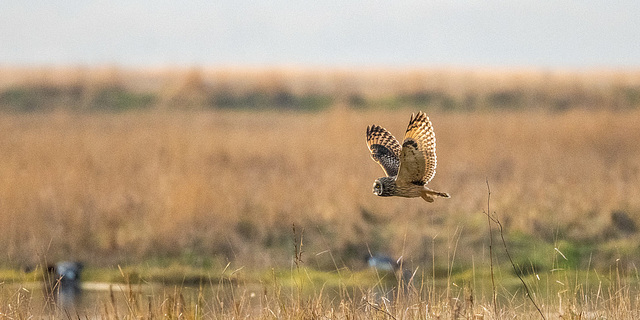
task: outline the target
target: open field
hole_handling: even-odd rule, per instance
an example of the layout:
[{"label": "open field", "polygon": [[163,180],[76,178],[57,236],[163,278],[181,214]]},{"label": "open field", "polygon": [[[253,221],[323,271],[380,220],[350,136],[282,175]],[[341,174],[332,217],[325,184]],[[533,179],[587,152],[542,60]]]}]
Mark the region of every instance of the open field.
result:
[{"label": "open field", "polygon": [[431,205],[415,199],[382,199],[371,194],[371,184],[383,171],[370,159],[363,135],[367,124],[381,124],[397,135],[405,130],[410,111],[354,111],[338,108],[324,113],[236,112],[220,111],[198,112],[97,114],[9,114],[1,116],[0,156],[0,224],[6,229],[0,236],[6,266],[21,266],[46,258],[51,261],[74,258],[96,264],[133,263],[152,258],[173,257],[195,266],[224,266],[229,260],[244,265],[288,265],[293,247],[293,224],[305,239],[305,263],[320,269],[361,266],[369,251],[405,257],[406,263],[421,264],[435,259],[445,264],[457,243],[456,265],[462,269],[486,255],[487,225],[482,211],[486,206],[488,178],[492,192],[492,206],[506,226],[515,252],[522,252],[521,262],[543,268],[550,268],[555,247],[564,252],[571,266],[609,267],[618,257],[628,264],[637,262],[638,219],[640,215],[640,133],[639,112],[601,112],[577,111],[560,114],[538,112],[462,113],[430,113],[438,140],[438,172],[431,186],[451,193],[452,199],[440,199]]},{"label": "open field", "polygon": [[[128,282],[131,287],[160,283],[176,287],[145,293],[130,289],[104,298],[90,313],[95,317],[259,318],[474,319],[529,318],[538,316],[514,274],[522,274],[547,318],[633,319],[639,316],[640,208],[640,74],[632,72],[507,72],[434,70],[351,72],[216,70],[136,72],[114,69],[14,70],[3,68],[0,73],[0,270],[0,314],[15,318],[37,317],[44,310],[33,290],[19,285],[41,279],[42,270],[20,271],[49,261],[78,260],[86,263],[85,281]],[[370,158],[365,143],[365,127],[378,123],[401,137],[412,111],[426,110],[434,124],[438,146],[438,171],[430,186],[453,195],[429,205],[420,199],[380,198],[371,193],[372,182],[384,173]],[[499,315],[492,311],[487,215],[487,181],[491,189],[490,212],[495,213],[505,227],[505,238],[518,272],[511,270],[496,228],[492,232]],[[402,259],[404,268],[416,273],[411,285],[399,294],[394,274],[377,274],[367,267],[365,257],[379,253]],[[58,317],[75,317],[58,309]]]}]

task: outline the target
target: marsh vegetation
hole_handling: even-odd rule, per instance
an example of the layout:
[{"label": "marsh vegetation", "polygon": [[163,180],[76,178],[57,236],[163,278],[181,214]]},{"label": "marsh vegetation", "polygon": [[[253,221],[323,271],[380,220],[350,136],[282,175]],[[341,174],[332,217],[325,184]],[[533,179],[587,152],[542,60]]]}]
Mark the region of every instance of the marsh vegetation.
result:
[{"label": "marsh vegetation", "polygon": [[[144,295],[133,290],[120,296],[133,303],[117,314],[107,307],[94,311],[106,317],[175,315],[222,317],[302,318],[307,317],[351,318],[490,318],[535,316],[502,250],[494,249],[500,308],[498,316],[493,311],[489,278],[489,235],[486,217],[487,181],[491,184],[491,207],[505,227],[505,237],[514,261],[548,314],[592,318],[632,318],[637,315],[640,200],[640,102],[635,95],[640,83],[638,73],[572,73],[427,71],[395,73],[389,71],[363,72],[188,71],[134,72],[111,70],[6,71],[0,79],[0,151],[0,242],[4,282],[0,312],[26,318],[37,308],[15,284],[36,280],[39,274],[14,271],[44,262],[71,259],[85,262],[85,281],[125,282],[132,288],[142,283],[203,287],[210,293],[181,296],[180,290]],[[384,173],[369,157],[363,133],[367,125],[380,124],[398,136],[405,130],[411,112],[425,110],[434,124],[438,146],[438,174],[430,184],[453,195],[429,205],[415,199],[383,199],[370,193],[373,181]],[[385,276],[368,269],[365,258],[378,252],[402,259],[403,267],[415,274],[412,284],[403,284],[392,274]]]}]

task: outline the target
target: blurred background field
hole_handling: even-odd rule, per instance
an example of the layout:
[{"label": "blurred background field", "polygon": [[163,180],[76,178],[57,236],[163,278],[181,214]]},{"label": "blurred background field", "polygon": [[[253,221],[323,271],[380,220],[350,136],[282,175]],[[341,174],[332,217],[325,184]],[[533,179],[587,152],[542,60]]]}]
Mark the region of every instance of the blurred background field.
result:
[{"label": "blurred background field", "polygon": [[166,68],[64,67],[5,67],[0,68],[0,111],[49,111],[56,110],[79,111],[171,110],[186,109],[197,110],[222,109],[319,111],[341,103],[353,109],[371,109],[420,108],[432,111],[533,110],[562,111],[570,109],[601,110],[623,110],[636,109],[640,103],[640,71],[589,69],[585,71],[555,69],[409,68],[265,68],[213,68],[195,67],[190,69]]},{"label": "blurred background field", "polygon": [[[0,4],[0,161],[0,318],[201,319],[532,319],[640,319],[640,141],[639,2],[515,1],[352,1],[100,1],[30,2],[7,0]],[[430,204],[419,199],[381,198],[372,194],[372,182],[383,174],[365,147],[365,127],[377,123],[401,138],[412,113],[424,110],[433,120],[438,143],[438,172],[429,186],[453,195]]]},{"label": "blurred background field", "polygon": [[[222,270],[228,263],[248,268],[289,267],[295,245],[293,227],[304,237],[304,263],[319,270],[365,269],[367,256],[378,253],[404,258],[406,267],[422,267],[444,276],[453,270],[460,273],[476,264],[488,264],[488,228],[485,214],[488,180],[492,193],[491,211],[495,211],[503,223],[517,263],[526,271],[538,272],[561,266],[606,270],[614,265],[632,268],[638,263],[640,199],[640,73],[618,71],[570,72],[461,70],[221,69],[138,70],[111,68],[5,68],[0,71],[0,151],[0,189],[2,265],[6,268],[18,268],[45,260],[76,259],[98,267],[141,264],[165,266],[175,263],[197,268]],[[364,135],[367,125],[380,124],[401,137],[412,112],[425,111],[434,123],[438,145],[438,173],[430,185],[453,196],[428,204],[417,199],[380,199],[371,193],[371,184],[383,172],[369,157]]]}]

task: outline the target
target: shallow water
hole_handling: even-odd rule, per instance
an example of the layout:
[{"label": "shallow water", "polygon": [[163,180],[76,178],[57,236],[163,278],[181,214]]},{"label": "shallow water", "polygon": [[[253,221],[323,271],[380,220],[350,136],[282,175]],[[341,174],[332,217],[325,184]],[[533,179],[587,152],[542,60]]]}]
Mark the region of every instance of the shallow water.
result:
[{"label": "shallow water", "polygon": [[392,288],[367,293],[361,288],[342,289],[327,287],[307,287],[303,292],[296,289],[264,284],[245,284],[239,285],[234,283],[194,285],[167,285],[160,283],[127,284],[117,283],[83,282],[75,288],[56,287],[52,288],[45,287],[42,282],[30,282],[18,284],[3,284],[4,297],[10,296],[15,300],[21,300],[22,307],[28,309],[30,315],[41,318],[72,318],[93,319],[109,317],[121,318],[126,315],[144,315],[155,314],[160,315],[168,310],[184,309],[188,312],[196,312],[192,306],[198,305],[200,314],[217,314],[232,310],[241,301],[243,312],[248,315],[259,315],[264,306],[277,301],[291,301],[293,297],[316,297],[321,293],[329,305],[338,304],[345,296],[358,302],[365,294],[373,295],[376,300],[384,296],[389,300],[393,300],[395,292]]},{"label": "shallow water", "polygon": [[40,282],[31,282],[4,286],[5,292],[9,292],[15,304],[20,304],[28,309],[30,313],[38,317],[91,318],[101,318],[105,316],[112,316],[119,318],[124,315],[146,312],[159,305],[176,297],[183,300],[182,304],[188,304],[201,294],[211,297],[212,290],[201,289],[197,287],[183,286],[167,286],[160,284],[142,284],[130,285],[115,283],[84,282],[76,287],[61,287],[48,288]]}]

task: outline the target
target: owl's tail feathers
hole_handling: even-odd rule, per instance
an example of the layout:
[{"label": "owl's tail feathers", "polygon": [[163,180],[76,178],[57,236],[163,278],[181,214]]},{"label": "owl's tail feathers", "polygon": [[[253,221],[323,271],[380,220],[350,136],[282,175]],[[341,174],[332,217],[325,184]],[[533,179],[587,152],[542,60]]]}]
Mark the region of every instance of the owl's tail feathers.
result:
[{"label": "owl's tail feathers", "polygon": [[421,196],[425,201],[430,202],[434,202],[434,197],[450,198],[450,196],[448,193],[432,190],[426,187],[425,186],[422,192],[421,191]]}]

